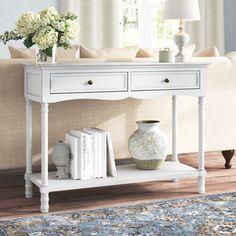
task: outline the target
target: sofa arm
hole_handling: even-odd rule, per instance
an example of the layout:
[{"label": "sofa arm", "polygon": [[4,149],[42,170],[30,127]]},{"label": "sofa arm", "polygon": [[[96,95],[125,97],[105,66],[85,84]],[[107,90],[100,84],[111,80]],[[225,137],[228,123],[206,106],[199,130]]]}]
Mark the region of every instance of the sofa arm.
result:
[{"label": "sofa arm", "polygon": [[225,56],[229,58],[231,60],[236,60],[236,51],[232,51],[232,52],[226,54]]}]

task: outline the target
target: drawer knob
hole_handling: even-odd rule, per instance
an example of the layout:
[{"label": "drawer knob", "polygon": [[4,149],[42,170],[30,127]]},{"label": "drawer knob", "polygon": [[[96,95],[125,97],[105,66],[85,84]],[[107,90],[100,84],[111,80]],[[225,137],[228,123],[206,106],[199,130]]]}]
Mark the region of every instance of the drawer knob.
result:
[{"label": "drawer knob", "polygon": [[90,79],[88,82],[89,85],[92,85],[93,83],[92,79],[91,81]]},{"label": "drawer knob", "polygon": [[170,82],[168,78],[165,78],[164,81],[165,83],[169,83]]}]

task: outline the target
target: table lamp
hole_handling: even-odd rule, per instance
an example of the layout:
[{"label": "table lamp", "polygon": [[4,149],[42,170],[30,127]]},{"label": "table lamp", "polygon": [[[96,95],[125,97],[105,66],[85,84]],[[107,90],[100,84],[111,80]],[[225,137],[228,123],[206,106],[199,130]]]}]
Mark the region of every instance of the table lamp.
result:
[{"label": "table lamp", "polygon": [[165,0],[163,18],[166,19],[176,19],[180,20],[179,27],[179,32],[174,35],[174,41],[175,43],[178,47],[179,51],[175,58],[176,62],[184,62],[186,61],[186,57],[183,53],[184,46],[188,43],[189,39],[189,35],[188,34],[184,32],[184,28],[183,21],[195,21],[200,20],[200,16],[199,5],[198,0]]}]

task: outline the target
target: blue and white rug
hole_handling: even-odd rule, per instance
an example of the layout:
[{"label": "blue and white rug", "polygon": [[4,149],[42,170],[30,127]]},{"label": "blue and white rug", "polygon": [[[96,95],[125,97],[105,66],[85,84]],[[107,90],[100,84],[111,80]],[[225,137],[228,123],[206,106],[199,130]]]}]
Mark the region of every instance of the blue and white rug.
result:
[{"label": "blue and white rug", "polygon": [[236,193],[223,194],[166,201],[122,207],[118,207],[103,209],[57,214],[50,214],[46,216],[38,216],[5,221],[0,221],[0,236],[22,236],[26,235],[31,236],[69,236],[80,235],[85,236],[89,235],[98,236],[118,236],[116,235],[129,236],[133,235],[138,236],[144,235],[147,236],[157,235],[174,236],[176,235],[187,236],[199,235],[197,236],[218,235],[236,235]]}]

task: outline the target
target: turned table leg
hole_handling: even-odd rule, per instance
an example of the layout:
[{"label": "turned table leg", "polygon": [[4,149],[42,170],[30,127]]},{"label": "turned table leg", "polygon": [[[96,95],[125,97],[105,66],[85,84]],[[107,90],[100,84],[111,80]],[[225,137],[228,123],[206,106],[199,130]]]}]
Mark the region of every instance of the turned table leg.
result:
[{"label": "turned table leg", "polygon": [[203,193],[205,193],[205,177],[206,173],[205,168],[205,156],[204,151],[205,145],[205,121],[204,102],[204,97],[199,97],[198,100],[199,100],[198,104],[199,108],[199,130],[199,146],[198,165],[198,169],[199,173],[198,180],[198,192],[202,194]]},{"label": "turned table leg", "polygon": [[177,98],[178,97],[174,96],[172,98],[172,161],[176,161],[176,162],[180,161],[178,159],[177,142]]},{"label": "turned table leg", "polygon": [[233,159],[234,154],[234,150],[224,150],[226,151],[222,151],[222,154],[226,162],[225,163],[225,167],[226,169],[230,169],[232,167],[231,162],[232,157]]},{"label": "turned table leg", "polygon": [[26,100],[26,169],[24,177],[25,179],[25,197],[27,198],[31,198],[33,194],[32,187],[32,183],[30,179],[30,177],[32,173],[32,101],[27,99]]},{"label": "turned table leg", "polygon": [[45,213],[49,211],[49,202],[48,183],[48,104],[46,103],[42,103],[41,106],[41,187],[41,212]]},{"label": "turned table leg", "polygon": [[[177,143],[177,130],[178,126],[177,121],[177,98],[176,96],[172,96],[172,161],[179,162],[178,158]],[[178,178],[175,178],[171,180],[174,182],[178,182]]]}]

